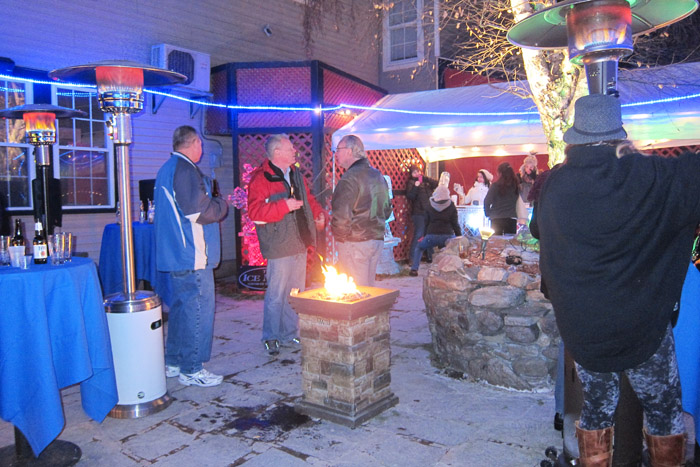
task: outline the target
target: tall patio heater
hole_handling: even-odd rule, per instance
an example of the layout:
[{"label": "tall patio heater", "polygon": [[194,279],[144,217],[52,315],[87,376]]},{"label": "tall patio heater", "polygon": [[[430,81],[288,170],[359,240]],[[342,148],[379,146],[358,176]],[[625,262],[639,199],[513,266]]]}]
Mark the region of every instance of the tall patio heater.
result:
[{"label": "tall patio heater", "polygon": [[[618,96],[617,85],[618,60],[634,51],[632,37],[669,25],[690,15],[698,8],[697,0],[566,0],[537,12],[521,21],[509,30],[507,37],[510,42],[523,48],[536,49],[557,49],[568,48],[570,61],[584,65],[588,81],[589,94],[599,93]],[[636,465],[641,461],[641,437],[642,415],[639,403],[626,378],[622,378],[620,398],[615,417],[616,426],[613,466]],[[562,431],[564,452],[558,458],[557,465],[564,466],[571,465],[569,461],[578,457],[578,448],[575,436],[574,422],[580,415],[582,395],[573,360],[567,352],[565,362],[565,389],[564,426]]]},{"label": "tall patio heater", "polygon": [[119,399],[117,405],[108,415],[117,418],[137,418],[158,412],[168,406],[171,401],[165,382],[161,299],[155,293],[136,289],[132,229],[129,158],[129,146],[132,141],[131,115],[142,111],[144,102],[143,88],[177,84],[185,81],[186,77],[182,74],[129,61],[113,60],[55,70],[49,74],[53,79],[77,83],[96,84],[100,108],[111,115],[106,123],[110,137],[113,141],[117,157],[119,200],[121,204],[121,241],[124,291],[105,297],[104,305],[107,313]]},{"label": "tall patio heater", "polygon": [[64,118],[87,117],[86,112],[47,104],[29,104],[10,108],[0,111],[0,118],[23,119],[25,123],[25,130],[27,142],[34,146],[34,156],[36,171],[36,177],[39,182],[34,188],[40,190],[38,202],[35,201],[34,210],[34,217],[40,220],[47,234],[53,234],[56,219],[60,219],[61,205],[60,200],[51,200],[50,186],[53,179],[51,175],[51,146],[56,143],[56,130],[55,119]]}]

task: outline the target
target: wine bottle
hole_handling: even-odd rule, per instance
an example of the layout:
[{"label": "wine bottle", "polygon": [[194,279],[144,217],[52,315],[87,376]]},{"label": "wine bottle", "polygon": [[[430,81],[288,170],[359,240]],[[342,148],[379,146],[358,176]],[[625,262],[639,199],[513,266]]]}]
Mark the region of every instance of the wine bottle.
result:
[{"label": "wine bottle", "polygon": [[43,233],[43,227],[41,221],[37,221],[35,224],[35,235],[33,241],[33,259],[35,264],[44,264],[47,262],[48,252],[48,247],[46,239]]},{"label": "wine bottle", "polygon": [[15,231],[11,241],[11,246],[25,246],[25,242],[24,237],[22,232],[22,228],[20,219],[15,219]]}]

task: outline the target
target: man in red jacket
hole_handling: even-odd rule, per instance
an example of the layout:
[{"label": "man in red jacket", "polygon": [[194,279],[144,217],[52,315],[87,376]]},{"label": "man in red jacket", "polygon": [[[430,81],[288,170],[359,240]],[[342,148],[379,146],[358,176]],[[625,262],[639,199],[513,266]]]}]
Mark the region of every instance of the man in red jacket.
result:
[{"label": "man in red jacket", "polygon": [[325,216],[321,207],[309,190],[304,178],[295,166],[297,154],[287,134],[271,135],[265,144],[267,160],[253,172],[249,186],[248,201],[248,215],[255,224],[262,255],[268,260],[267,271],[267,288],[264,301],[263,333],[262,340],[269,355],[277,355],[281,344],[298,345],[298,318],[288,301],[291,289],[296,288],[303,292],[305,285],[307,248],[316,244],[316,230],[322,230],[325,224]]}]

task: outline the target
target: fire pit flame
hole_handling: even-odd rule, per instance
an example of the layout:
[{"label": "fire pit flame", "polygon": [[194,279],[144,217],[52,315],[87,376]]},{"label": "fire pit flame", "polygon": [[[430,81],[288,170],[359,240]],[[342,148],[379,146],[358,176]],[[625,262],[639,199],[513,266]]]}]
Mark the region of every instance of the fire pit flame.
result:
[{"label": "fire pit flame", "polygon": [[361,295],[360,291],[358,290],[353,278],[344,273],[339,274],[333,266],[323,266],[322,270],[325,278],[324,286],[330,299],[338,301],[348,297],[349,296],[357,296]]}]

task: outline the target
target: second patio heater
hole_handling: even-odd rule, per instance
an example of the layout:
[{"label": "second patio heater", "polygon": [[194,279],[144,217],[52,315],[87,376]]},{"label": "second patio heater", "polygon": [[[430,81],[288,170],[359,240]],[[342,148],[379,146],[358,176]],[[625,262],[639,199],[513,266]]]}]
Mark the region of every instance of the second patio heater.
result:
[{"label": "second patio heater", "polygon": [[585,65],[590,93],[616,94],[617,81],[618,59],[633,52],[633,36],[650,32],[673,23],[690,15],[698,8],[697,0],[566,0],[537,12],[521,21],[511,28],[507,35],[508,40],[515,45],[525,48],[536,49],[555,49],[568,48],[570,60]]},{"label": "second patio heater", "polygon": [[86,113],[82,111],[48,104],[29,104],[10,108],[0,111],[0,118],[24,119],[26,138],[28,143],[34,146],[34,155],[36,170],[36,182],[33,187],[34,191],[34,217],[41,222],[47,234],[53,234],[55,225],[60,225],[61,213],[61,200],[52,199],[51,186],[58,182],[51,175],[51,146],[56,143],[56,129],[55,120],[64,118],[87,117]]},{"label": "second patio heater", "polygon": [[49,74],[53,79],[71,82],[97,85],[98,99],[101,110],[112,115],[106,123],[110,137],[113,141],[117,158],[119,199],[121,206],[121,239],[124,291],[106,297],[104,302],[107,315],[113,354],[119,402],[109,415],[116,418],[137,418],[157,412],[167,407],[171,401],[165,382],[161,299],[155,293],[136,289],[132,229],[129,158],[129,146],[132,141],[131,115],[140,112],[144,106],[143,88],[181,83],[187,79],[182,74],[129,61],[112,60],[54,70]]}]

